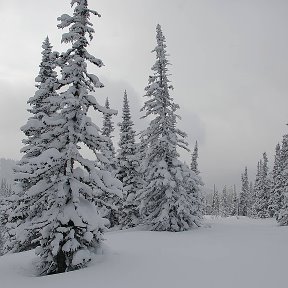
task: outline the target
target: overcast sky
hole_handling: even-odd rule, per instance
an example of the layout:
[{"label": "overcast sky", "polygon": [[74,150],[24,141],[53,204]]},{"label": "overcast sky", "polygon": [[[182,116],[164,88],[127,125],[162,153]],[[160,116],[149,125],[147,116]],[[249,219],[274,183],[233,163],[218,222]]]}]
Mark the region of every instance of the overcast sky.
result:
[{"label": "overcast sky", "polygon": [[[105,67],[92,70],[104,83],[106,87],[97,92],[97,97],[103,104],[106,96],[110,98],[111,107],[121,111],[123,92],[126,88],[132,107],[133,118],[138,128],[146,125],[138,119],[145,86],[156,56],[150,52],[155,46],[155,28],[157,23],[162,25],[163,32],[166,37],[170,62],[171,80],[174,86],[173,97],[180,106],[179,114],[183,117],[178,124],[181,129],[188,133],[188,140],[192,150],[196,139],[199,143],[199,166],[205,183],[210,187],[215,183],[221,190],[224,185],[240,184],[240,175],[247,164],[252,180],[262,152],[267,151],[272,166],[275,145],[279,142],[288,129],[285,125],[288,121],[288,31],[288,0],[176,0],[89,0],[90,8],[99,12],[103,17],[91,19],[96,32],[89,50],[94,56],[103,60]],[[35,93],[34,80],[39,70],[38,66],[41,59],[41,44],[48,34],[55,50],[64,51],[69,47],[60,43],[62,31],[57,29],[57,16],[71,13],[70,0],[18,0],[8,1],[0,0],[1,37],[0,56],[0,157],[13,158],[20,158],[21,141],[24,137],[19,128],[26,123],[28,117],[26,101]],[[182,153],[183,159],[190,163],[190,155]]]}]

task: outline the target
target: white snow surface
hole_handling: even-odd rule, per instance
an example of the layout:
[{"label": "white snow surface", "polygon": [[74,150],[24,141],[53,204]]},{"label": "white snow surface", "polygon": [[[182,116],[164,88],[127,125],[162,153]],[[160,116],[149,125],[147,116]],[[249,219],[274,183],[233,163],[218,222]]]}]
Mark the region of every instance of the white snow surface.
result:
[{"label": "white snow surface", "polygon": [[223,288],[253,287],[254,288],[287,287],[287,267],[288,251],[287,247],[288,227],[279,227],[274,220],[270,219],[255,220],[244,217],[217,218],[215,219],[208,216],[204,227],[185,232],[155,232],[134,230],[116,231],[105,233],[106,240],[102,255],[97,255],[88,268],[68,273],[41,277],[35,277],[34,265],[37,260],[33,251],[7,255],[0,257],[0,271],[1,287],[10,288],[62,287],[77,288],[85,286],[89,287],[122,288],[172,287]]}]

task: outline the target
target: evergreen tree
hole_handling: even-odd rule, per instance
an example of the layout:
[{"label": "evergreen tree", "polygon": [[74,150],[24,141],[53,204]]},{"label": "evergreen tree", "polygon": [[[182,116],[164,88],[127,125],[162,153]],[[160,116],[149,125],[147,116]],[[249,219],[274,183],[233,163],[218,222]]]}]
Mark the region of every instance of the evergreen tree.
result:
[{"label": "evergreen tree", "polygon": [[129,174],[128,167],[127,155],[128,155],[128,158],[136,153],[137,146],[135,142],[135,132],[133,128],[134,125],[131,116],[129,104],[126,90],[124,93],[122,113],[122,121],[118,124],[120,128],[120,140],[118,144],[119,146],[117,158],[118,163],[117,178],[123,183]]},{"label": "evergreen tree", "polygon": [[242,216],[247,216],[248,212],[248,208],[249,186],[248,176],[247,167],[245,167],[245,170],[243,174],[241,175],[242,187],[240,194],[239,205],[239,215]]},{"label": "evergreen tree", "polygon": [[[103,117],[102,135],[106,137],[106,145],[103,145],[103,151],[101,151],[103,154],[109,161],[108,163],[104,163],[104,168],[109,171],[114,175],[116,172],[116,165],[115,150],[112,139],[112,133],[114,129],[112,118],[113,115],[110,113],[105,113],[104,112]],[[107,96],[105,103],[105,107],[109,112],[110,106],[110,105],[108,97]]]},{"label": "evergreen tree", "polygon": [[253,214],[252,207],[254,203],[254,191],[253,182],[251,181],[250,180],[249,191],[247,202],[247,216],[249,217],[253,217]]},{"label": "evergreen tree", "polygon": [[[282,176],[283,175],[282,170],[283,168],[282,161],[285,157],[284,158],[285,153],[282,153],[280,144],[278,143],[276,146],[275,151],[274,164],[272,174],[271,195],[269,205],[269,213],[271,217],[275,217],[277,220],[278,216],[278,215],[283,203],[283,192],[282,194],[283,188],[284,180]],[[287,135],[283,137],[283,147],[284,149],[282,151],[286,150],[286,147],[285,147],[288,143],[286,143],[287,139]]]},{"label": "evergreen tree", "polygon": [[[42,60],[39,66],[40,70],[38,76],[35,78],[37,91],[35,93],[27,102],[30,106],[29,112],[33,114],[28,120],[27,124],[21,127],[21,131],[28,137],[22,141],[26,146],[20,151],[25,154],[25,155],[18,164],[18,166],[26,165],[25,158],[26,159],[40,155],[46,144],[50,140],[45,137],[49,137],[49,123],[45,123],[49,117],[58,110],[61,102],[56,91],[57,87],[60,85],[57,78],[56,68],[56,64],[59,53],[53,51],[48,37],[47,36],[42,45],[43,50],[42,53]],[[31,183],[32,186],[35,183]]]},{"label": "evergreen tree", "polygon": [[255,198],[255,202],[252,209],[253,211],[253,215],[259,218],[265,218],[269,217],[269,213],[268,209],[270,194],[270,180],[268,174],[268,159],[266,153],[263,153],[263,162],[261,161],[260,160],[258,170],[256,176],[256,180],[254,188]]},{"label": "evergreen tree", "polygon": [[[116,158],[114,145],[112,139],[112,132],[114,131],[114,127],[112,119],[113,114],[109,113],[103,113],[103,124],[101,132],[104,137],[104,141],[105,141],[102,145],[101,151],[105,158],[105,160],[102,159],[103,170],[107,170],[114,176],[116,176],[117,168],[117,162]],[[120,209],[122,205],[122,199],[117,195],[112,195],[106,193],[102,195],[101,199],[105,204],[100,208],[101,214],[103,217],[108,219],[110,223],[109,227],[111,228],[115,226],[119,225]],[[109,112],[110,108],[110,104],[107,96],[105,103],[105,107]]]},{"label": "evergreen tree", "polygon": [[38,199],[32,195],[25,194],[36,185],[40,178],[35,175],[45,173],[44,162],[42,167],[37,167],[38,163],[34,163],[36,158],[39,157],[49,141],[50,125],[45,122],[60,106],[59,98],[55,90],[58,84],[55,61],[58,55],[58,52],[52,52],[52,47],[47,36],[42,45],[43,50],[39,73],[35,80],[37,90],[34,95],[28,101],[30,108],[28,110],[32,115],[21,129],[27,138],[23,140],[24,146],[21,151],[24,155],[17,165],[14,170],[15,174],[16,184],[14,188],[16,195],[12,196],[11,199],[6,199],[5,211],[2,211],[2,220],[6,225],[6,237],[5,250],[10,250],[14,252],[26,250],[35,247],[33,241],[37,237],[39,229],[26,229],[27,219],[33,217],[41,211],[46,209],[46,203],[44,198]]},{"label": "evergreen tree", "polygon": [[[196,141],[192,155],[191,163],[190,168],[197,176],[198,174],[199,176],[200,172],[198,168],[198,156],[199,158],[198,151],[198,142]],[[200,202],[200,210],[202,215],[206,214],[205,213],[205,205],[206,207],[205,201],[205,197],[201,188],[199,192]],[[204,185],[200,178],[199,179],[200,181],[196,184],[200,187]]]},{"label": "evergreen tree", "polygon": [[232,210],[233,194],[233,189],[234,188],[230,187],[227,189],[226,187],[227,197],[227,202],[228,216],[231,216]]},{"label": "evergreen tree", "polygon": [[[201,174],[198,168],[198,156],[199,158],[198,151],[198,142],[196,141],[194,148],[194,150],[192,154],[191,161],[190,169],[197,175]],[[200,201],[200,210],[202,215],[206,214],[205,213],[205,208],[206,206],[205,201],[205,197],[203,193],[203,189],[200,189],[199,193]],[[199,179],[200,181],[196,184],[201,188],[204,184],[199,177]]]},{"label": "evergreen tree", "polygon": [[147,148],[146,144],[147,140],[144,134],[145,134],[145,131],[141,131],[139,134],[140,141],[141,142],[137,143],[137,153],[140,164],[146,157],[146,153],[148,149]]},{"label": "evergreen tree", "polygon": [[279,212],[277,220],[280,225],[283,226],[288,226],[288,196],[287,192],[285,192],[283,198],[283,203],[281,208]]},{"label": "evergreen tree", "polygon": [[283,226],[287,226],[288,224],[288,134],[287,134],[283,136],[281,151],[281,175],[279,180],[281,187],[277,192],[279,196],[277,197],[279,202],[278,202],[281,207],[278,213],[276,211],[276,215],[278,223]]},{"label": "evergreen tree", "polygon": [[220,212],[220,202],[219,195],[217,189],[216,190],[214,186],[214,191],[212,201],[212,215],[217,216],[219,216]]},{"label": "evergreen tree", "polygon": [[262,165],[262,160],[260,160],[257,165],[257,169],[255,181],[254,186],[254,190],[252,210],[252,217],[253,217],[257,218],[257,214],[258,212],[256,208],[257,208],[257,204],[256,203],[257,199],[257,195],[262,192],[260,192],[262,188],[261,187],[261,179],[262,169],[263,163]]},{"label": "evergreen tree", "polygon": [[11,185],[10,186],[5,178],[2,178],[1,180],[0,191],[0,256],[2,255],[4,251],[3,251],[5,239],[5,235],[7,232],[5,228],[6,223],[7,223],[6,213],[8,205],[10,206],[10,204],[7,200],[10,195],[12,194]]},{"label": "evergreen tree", "polygon": [[[140,139],[139,143],[136,143],[136,150],[135,154],[136,156],[136,160],[139,164],[138,169],[137,167],[138,174],[140,177],[140,190],[145,186],[147,185],[147,182],[145,178],[145,173],[143,173],[143,169],[141,167],[146,158],[146,153],[148,149],[147,144],[147,137],[144,136],[145,131],[142,131],[138,134]],[[139,195],[135,197],[139,199]],[[139,194],[139,192],[135,193],[138,194]]]},{"label": "evergreen tree", "polygon": [[220,216],[224,217],[228,217],[229,215],[229,207],[227,191],[226,185],[223,189],[220,200],[219,210]]},{"label": "evergreen tree", "polygon": [[198,175],[200,173],[198,169],[198,145],[197,141],[196,141],[193,153],[192,152],[192,156],[191,167],[190,167],[192,171],[196,173]]},{"label": "evergreen tree", "polygon": [[129,104],[127,96],[127,92],[125,90],[124,94],[122,116],[122,121],[123,122],[119,123],[120,129],[120,137],[118,155],[118,165],[117,178],[123,183],[124,197],[123,206],[121,210],[121,218],[120,220],[122,227],[133,227],[138,224],[140,216],[138,208],[140,203],[136,199],[136,193],[141,187],[141,178],[138,169],[140,163],[137,157],[137,145],[135,142],[135,132],[133,127],[134,125],[131,116]]},{"label": "evergreen tree", "polygon": [[[210,200],[211,195],[209,193],[207,196],[206,194],[205,201],[205,214],[208,215],[212,215],[212,199],[211,201],[212,197]],[[212,196],[213,198],[213,195]]]},{"label": "evergreen tree", "polygon": [[271,193],[271,180],[269,172],[268,164],[268,160],[266,152],[264,152],[263,155],[263,169],[262,182],[263,192],[262,197],[262,201],[259,201],[263,203],[262,209],[262,213],[261,213],[257,215],[261,218],[266,218],[270,217],[269,212],[269,205]]},{"label": "evergreen tree", "polygon": [[[72,0],[71,4],[74,8],[73,17],[65,14],[58,18],[60,22],[57,28],[64,28],[69,27],[69,32],[62,35],[62,42],[71,43],[72,47],[59,57],[58,62],[61,67],[61,92],[58,97],[60,104],[59,108],[50,115],[45,115],[42,120],[46,130],[40,139],[45,139],[45,145],[39,155],[31,158],[18,174],[19,189],[25,192],[20,202],[23,203],[23,211],[29,211],[24,222],[16,232],[17,237],[24,227],[28,232],[38,230],[39,236],[37,240],[40,244],[35,253],[41,257],[40,274],[47,274],[58,273],[78,269],[85,266],[102,242],[106,222],[99,214],[97,206],[106,204],[101,199],[104,193],[121,195],[121,182],[113,178],[109,171],[102,170],[102,160],[106,157],[100,153],[105,145],[105,139],[100,130],[87,115],[89,108],[94,108],[97,112],[113,114],[117,111],[109,110],[99,105],[95,98],[90,93],[103,85],[95,75],[87,73],[87,61],[99,67],[103,65],[102,61],[89,54],[86,48],[89,44],[87,36],[92,40],[94,31],[89,20],[91,14],[101,16],[96,12],[88,9],[87,0]],[[84,144],[95,153],[95,161],[85,159],[80,152],[80,144]],[[27,189],[23,179],[28,179],[33,184]],[[25,243],[28,238],[23,235]],[[45,204],[45,210],[40,206]]]},{"label": "evergreen tree", "polygon": [[147,87],[145,96],[149,98],[145,103],[141,111],[145,111],[145,117],[149,117],[153,118],[148,127],[141,135],[145,140],[144,144],[147,148],[146,153],[146,158],[141,164],[147,186],[140,190],[137,197],[141,201],[140,210],[140,214],[144,223],[150,226],[151,230],[166,231],[182,231],[200,225],[202,216],[200,210],[201,205],[199,184],[200,180],[198,176],[179,160],[179,155],[177,151],[177,146],[188,150],[185,140],[186,134],[175,127],[177,115],[175,113],[179,106],[174,103],[169,91],[173,88],[168,78],[168,67],[169,63],[167,59],[166,45],[166,41],[161,29],[161,25],[157,25],[156,31],[157,47],[152,51],[156,53],[156,63],[152,66],[153,75],[149,77],[149,83]]},{"label": "evergreen tree", "polygon": [[231,210],[230,215],[233,216],[237,216],[239,215],[238,211],[239,211],[238,205],[239,207],[237,194],[236,190],[236,186],[234,185],[232,196]]}]

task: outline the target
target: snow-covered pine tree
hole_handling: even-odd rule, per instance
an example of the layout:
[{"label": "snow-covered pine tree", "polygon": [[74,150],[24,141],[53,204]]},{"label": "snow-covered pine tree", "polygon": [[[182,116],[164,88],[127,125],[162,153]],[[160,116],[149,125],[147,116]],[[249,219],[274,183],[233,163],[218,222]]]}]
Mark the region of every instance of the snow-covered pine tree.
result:
[{"label": "snow-covered pine tree", "polygon": [[[138,209],[139,212],[139,206],[141,201],[139,200],[140,196],[140,192],[139,191],[145,186],[147,186],[147,182],[145,178],[145,173],[143,173],[143,167],[141,167],[146,158],[146,154],[148,150],[147,143],[147,137],[143,134],[145,134],[145,130],[143,131],[142,131],[135,136],[138,136],[139,138],[139,142],[134,145],[136,145],[136,149],[135,153],[136,157],[136,161],[140,164],[139,165],[137,169],[138,175],[140,176],[139,181],[140,185],[135,197],[135,201],[139,202]],[[141,219],[141,215],[139,220],[140,221]],[[139,214],[140,216],[140,211]]]},{"label": "snow-covered pine tree", "polygon": [[228,217],[229,215],[229,205],[228,200],[227,189],[225,185],[224,187],[220,198],[219,211],[220,216],[224,217]]},{"label": "snow-covered pine tree", "polygon": [[[136,150],[135,139],[135,132],[133,127],[134,125],[131,116],[129,104],[126,90],[125,89],[123,100],[122,117],[122,121],[118,124],[120,128],[120,140],[118,144],[119,148],[117,158],[118,163],[117,166],[118,170],[117,171],[117,177],[122,183],[126,182],[124,180],[129,174],[129,168],[127,160],[127,156],[135,155]],[[122,186],[125,187],[125,185]]]},{"label": "snow-covered pine tree", "polygon": [[175,127],[177,115],[175,113],[179,106],[174,103],[169,91],[173,88],[168,78],[168,67],[169,63],[167,59],[166,45],[166,41],[161,29],[161,25],[157,25],[156,30],[157,47],[151,52],[156,52],[156,63],[152,66],[153,75],[149,77],[149,83],[147,87],[145,96],[149,98],[145,103],[141,110],[146,112],[144,117],[153,118],[148,127],[142,134],[145,140],[146,149],[146,158],[141,164],[147,185],[138,192],[137,199],[141,200],[140,210],[140,214],[144,223],[148,225],[152,230],[165,231],[181,231],[200,226],[202,216],[200,210],[201,205],[199,183],[200,179],[188,166],[180,161],[177,146],[188,150],[185,140],[186,134]]},{"label": "snow-covered pine tree", "polygon": [[241,190],[239,200],[239,215],[242,216],[247,216],[248,212],[248,202],[249,192],[249,188],[248,173],[247,168],[246,166],[244,172],[241,176],[242,187]]},{"label": "snow-covered pine tree", "polygon": [[[199,176],[200,172],[198,168],[198,156],[199,158],[198,151],[198,142],[196,141],[192,155],[191,159],[191,163],[190,168],[197,176],[198,174]],[[200,189],[200,200],[201,204],[200,206],[201,214],[204,215],[205,213],[205,205],[206,207],[205,201],[205,197],[203,191],[203,189]],[[199,177],[200,182],[198,184],[199,188],[200,187],[204,185],[200,178]]]},{"label": "snow-covered pine tree", "polygon": [[279,212],[277,220],[280,225],[283,226],[288,226],[288,193],[286,192],[284,192],[283,199],[283,203],[281,208]]},{"label": "snow-covered pine tree", "polygon": [[260,162],[258,170],[256,176],[256,180],[254,188],[255,198],[255,202],[252,208],[253,212],[252,211],[253,216],[260,218],[265,218],[269,217],[269,213],[268,209],[270,194],[270,181],[268,173],[268,160],[266,152],[264,152],[263,155],[263,163],[261,160]]},{"label": "snow-covered pine tree", "polygon": [[236,190],[236,186],[234,184],[232,195],[231,208],[230,215],[233,216],[237,216],[239,214],[238,211],[239,202]]},{"label": "snow-covered pine tree", "polygon": [[52,51],[52,47],[47,36],[42,45],[42,59],[39,66],[40,70],[38,76],[35,78],[37,91],[28,101],[30,108],[28,110],[32,115],[21,129],[27,138],[22,141],[26,145],[20,151],[25,154],[14,169],[15,176],[14,195],[6,199],[5,211],[2,211],[2,220],[6,225],[6,237],[5,250],[15,252],[30,249],[36,245],[33,242],[37,236],[39,228],[25,229],[29,219],[46,209],[47,204],[43,198],[39,199],[25,193],[32,187],[36,185],[39,180],[38,174],[45,174],[43,167],[40,170],[38,163],[34,163],[36,158],[41,154],[49,141],[46,137],[51,129],[49,126],[44,123],[44,119],[52,115],[59,108],[60,104],[59,98],[55,90],[58,84],[55,61],[59,53]]},{"label": "snow-covered pine tree", "polygon": [[200,173],[198,169],[198,142],[196,141],[194,148],[194,150],[192,154],[191,160],[191,164],[190,166],[191,170],[197,174],[198,175]]},{"label": "snow-covered pine tree", "polygon": [[[114,130],[114,124],[112,120],[112,113],[103,113],[103,124],[101,132],[104,137],[105,142],[106,141],[105,145],[102,144],[101,152],[108,161],[102,161],[103,169],[109,171],[112,175],[116,177],[117,169],[117,163],[115,150],[114,145],[112,139],[112,133]],[[101,200],[107,204],[101,207],[101,215],[109,220],[110,224],[109,228],[119,225],[120,209],[122,205],[122,199],[115,195],[111,195],[106,193],[102,196]],[[109,100],[107,96],[105,103],[105,107],[109,112],[110,106]]]},{"label": "snow-covered pine tree", "polygon": [[250,180],[249,191],[247,203],[247,216],[249,217],[253,217],[253,213],[252,209],[254,202],[254,197],[255,199],[254,194],[255,196],[254,192],[254,188],[252,180],[251,182]]},{"label": "snow-covered pine tree", "polygon": [[228,212],[228,216],[231,216],[232,207],[233,197],[233,188],[232,186],[228,188],[226,188],[227,196],[227,200]]},{"label": "snow-covered pine tree", "polygon": [[[114,175],[115,175],[116,171],[116,163],[115,150],[114,145],[112,139],[112,132],[114,131],[114,127],[113,123],[112,118],[113,115],[109,113],[103,113],[103,118],[102,135],[106,137],[107,138],[106,140],[107,142],[105,146],[105,150],[100,152],[109,160],[109,163],[104,163],[104,165],[105,169],[109,171]],[[105,103],[105,107],[108,111],[110,109],[110,105],[108,97],[107,96]]]},{"label": "snow-covered pine tree", "polygon": [[140,160],[138,161],[141,162],[146,158],[146,153],[147,151],[145,135],[144,136],[145,131],[141,131],[139,134],[140,141],[141,142],[137,143],[137,153],[138,157],[136,157]]},{"label": "snow-covered pine tree", "polygon": [[[141,168],[141,164],[146,158],[146,153],[148,149],[146,142],[147,138],[144,134],[145,133],[145,129],[144,131],[142,131],[138,134],[135,136],[139,136],[139,142],[135,144],[136,146],[136,151],[135,153],[136,157],[136,161],[139,163],[139,167],[137,169],[138,173],[140,177],[139,182],[140,180],[140,184],[139,188],[140,188],[136,194],[140,194],[139,193],[139,190],[145,186],[147,185],[147,183],[145,179],[145,173],[140,169],[144,170]],[[136,198],[134,199],[137,199],[141,196],[137,195],[139,196],[136,195]]]},{"label": "snow-covered pine tree", "polygon": [[265,200],[263,201],[265,204],[265,213],[260,217],[264,218],[263,217],[267,218],[270,217],[269,212],[269,205],[271,194],[271,174],[269,173],[268,160],[267,154],[265,151],[263,154],[263,189],[264,195],[263,195]]},{"label": "snow-covered pine tree", "polygon": [[276,213],[278,223],[283,226],[287,226],[288,224],[288,134],[287,134],[283,136],[281,151],[281,161],[280,159],[281,165],[280,163],[281,169],[281,187],[278,192],[279,193],[279,197],[278,201],[280,202],[281,207],[278,213],[278,216]]},{"label": "snow-covered pine tree", "polygon": [[[272,174],[271,195],[269,203],[269,212],[271,217],[275,217],[277,220],[278,216],[278,215],[283,203],[283,186],[284,180],[282,176],[283,173],[282,168],[283,170],[282,159],[284,160],[284,155],[286,154],[282,152],[283,156],[281,154],[281,147],[279,143],[276,146],[275,151],[274,164]],[[288,143],[286,143],[287,139],[287,134],[286,137],[284,135],[283,140],[283,152],[288,148]]]},{"label": "snow-covered pine tree", "polygon": [[7,223],[7,215],[5,215],[8,207],[10,206],[10,204],[7,200],[9,196],[11,196],[12,191],[11,186],[4,177],[1,179],[0,192],[0,256],[4,254],[3,248],[5,240],[5,236],[4,236],[7,232],[5,228],[5,224]]},{"label": "snow-covered pine tree", "polygon": [[120,223],[123,228],[127,228],[136,226],[139,222],[140,215],[139,214],[139,202],[135,199],[137,191],[142,187],[141,183],[142,183],[140,174],[138,168],[140,163],[138,158],[137,151],[138,146],[135,142],[135,137],[134,124],[131,117],[130,109],[126,90],[124,93],[122,115],[122,121],[118,124],[120,127],[120,137],[118,155],[117,157],[118,163],[117,165],[118,169],[116,176],[123,184],[124,198],[123,205],[121,211]]},{"label": "snow-covered pine tree", "polygon": [[[199,158],[198,151],[198,142],[196,141],[192,155],[191,160],[190,168],[195,174],[199,176],[200,174],[200,172],[198,166],[198,156]],[[199,178],[200,182],[199,181],[198,185],[200,188],[199,196],[200,198],[200,206],[201,214],[203,215],[205,214],[206,206],[206,200],[204,194],[204,192],[201,186],[205,185],[204,184],[201,180],[201,178]]]},{"label": "snow-covered pine tree", "polygon": [[214,185],[214,191],[212,201],[212,215],[217,216],[219,216],[220,212],[220,202],[218,190],[217,190]]},{"label": "snow-covered pine tree", "polygon": [[1,181],[0,190],[0,254],[1,256],[4,252],[5,234],[7,234],[7,229],[5,229],[5,226],[7,222],[8,217],[7,212],[8,211],[11,204],[8,200],[9,196],[11,196],[12,192],[11,185],[8,184],[6,179],[2,177]]},{"label": "snow-covered pine tree", "polygon": [[[61,102],[60,108],[49,116],[45,116],[42,121],[48,129],[43,137],[48,141],[38,156],[28,159],[31,165],[27,166],[27,171],[19,176],[25,176],[32,180],[33,185],[25,191],[23,203],[30,208],[29,216],[25,220],[26,229],[31,230],[40,229],[38,240],[40,244],[35,251],[41,257],[40,274],[46,274],[58,273],[78,269],[86,265],[91,259],[94,252],[101,244],[107,220],[103,219],[98,212],[97,205],[106,205],[100,199],[104,193],[121,195],[122,186],[120,181],[112,177],[110,172],[101,169],[104,156],[100,153],[106,142],[100,130],[87,115],[89,108],[94,108],[97,112],[116,114],[117,112],[101,106],[90,93],[103,85],[95,75],[87,73],[87,61],[99,67],[103,66],[102,61],[89,54],[86,48],[89,44],[87,34],[92,41],[94,30],[89,19],[91,14],[101,16],[88,8],[87,0],[72,0],[70,5],[75,6],[73,16],[65,14],[57,19],[61,22],[57,28],[64,28],[69,27],[69,32],[62,35],[62,42],[72,44],[71,48],[61,55],[58,62],[61,66],[61,92],[58,96]],[[95,161],[85,159],[80,152],[82,143],[95,153]],[[42,202],[45,203],[46,209],[42,211],[37,211]],[[34,168],[31,172],[30,166]]]},{"label": "snow-covered pine tree", "polygon": [[257,195],[262,192],[260,192],[262,188],[261,187],[261,177],[263,164],[261,159],[257,164],[257,169],[255,181],[254,186],[254,190],[252,210],[252,217],[256,218],[258,217],[257,214],[258,212],[256,208],[257,208],[257,203],[256,205],[257,199]]},{"label": "snow-covered pine tree", "polygon": [[[42,53],[42,60],[39,66],[40,70],[38,76],[35,78],[37,91],[36,91],[34,96],[30,98],[27,103],[31,106],[28,111],[34,115],[28,119],[27,124],[21,127],[22,132],[28,137],[22,141],[26,146],[20,151],[25,154],[17,165],[18,167],[26,164],[26,158],[31,158],[40,155],[48,141],[44,132],[49,131],[49,125],[46,125],[45,121],[45,117],[50,116],[58,110],[60,106],[60,100],[56,91],[56,90],[59,85],[56,70],[55,72],[57,58],[59,54],[58,52],[53,52],[50,42],[47,36],[42,45],[43,50]],[[30,186],[34,185],[28,178],[28,181],[24,180],[24,182],[30,182]],[[19,172],[16,168],[16,174]],[[22,172],[20,167],[20,173]]]},{"label": "snow-covered pine tree", "polygon": [[213,194],[209,193],[208,192],[205,196],[205,214],[208,215],[212,215],[212,202]]}]

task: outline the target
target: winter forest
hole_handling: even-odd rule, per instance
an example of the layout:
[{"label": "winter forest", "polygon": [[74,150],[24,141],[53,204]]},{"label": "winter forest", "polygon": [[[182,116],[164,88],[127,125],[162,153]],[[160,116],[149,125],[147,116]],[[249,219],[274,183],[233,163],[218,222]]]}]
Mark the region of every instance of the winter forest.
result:
[{"label": "winter forest", "polygon": [[[253,168],[244,164],[238,178],[240,183],[216,185],[211,189],[204,180],[206,167],[200,163],[203,151],[201,139],[192,141],[181,125],[183,116],[177,98],[177,87],[173,85],[173,60],[165,25],[158,24],[149,33],[151,39],[141,39],[153,44],[150,51],[138,51],[139,55],[151,53],[150,73],[141,76],[146,83],[142,90],[141,109],[136,114],[132,108],[133,96],[129,88],[117,91],[121,101],[121,106],[113,102],[113,98],[99,95],[106,85],[99,75],[102,68],[109,69],[100,55],[92,53],[91,47],[97,46],[97,26],[102,18],[101,11],[95,11],[90,6],[91,0],[67,0],[65,12],[56,16],[58,23],[54,30],[62,32],[56,51],[49,35],[42,40],[35,83],[30,83],[35,92],[26,99],[27,118],[20,128],[23,141],[18,144],[21,155],[19,159],[0,158],[0,278],[5,287],[56,287],[66,285],[72,288],[81,285],[98,285],[102,287],[173,287],[177,286],[214,287],[286,287],[284,263],[288,256],[286,245],[288,233],[288,134],[284,134],[281,139],[275,139],[275,151],[258,151],[261,156]],[[112,44],[106,52],[117,54]],[[130,55],[118,55],[119,59]],[[116,115],[120,117],[120,122],[116,121]]]}]

